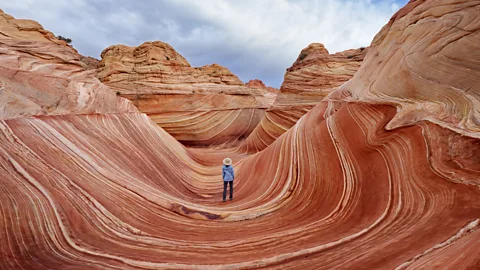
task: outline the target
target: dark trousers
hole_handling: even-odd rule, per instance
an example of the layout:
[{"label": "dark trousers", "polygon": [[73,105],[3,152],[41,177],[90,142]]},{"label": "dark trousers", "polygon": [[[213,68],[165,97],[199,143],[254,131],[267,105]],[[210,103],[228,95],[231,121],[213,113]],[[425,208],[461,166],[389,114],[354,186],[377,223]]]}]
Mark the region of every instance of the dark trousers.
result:
[{"label": "dark trousers", "polygon": [[230,200],[233,199],[233,181],[224,181],[223,198],[223,200],[226,200],[227,185],[229,184],[230,186]]}]

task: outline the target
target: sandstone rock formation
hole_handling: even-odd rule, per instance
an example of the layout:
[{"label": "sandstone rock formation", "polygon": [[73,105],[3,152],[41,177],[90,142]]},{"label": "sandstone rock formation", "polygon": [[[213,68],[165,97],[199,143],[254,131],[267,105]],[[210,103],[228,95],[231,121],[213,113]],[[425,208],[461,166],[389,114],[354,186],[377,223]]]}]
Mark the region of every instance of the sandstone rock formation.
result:
[{"label": "sandstone rock formation", "polygon": [[275,94],[278,92],[278,89],[271,87],[265,85],[262,80],[256,79],[252,79],[244,85],[250,88],[262,89]]},{"label": "sandstone rock formation", "polygon": [[273,105],[273,103],[274,103],[278,93],[279,93],[279,90],[275,88],[268,86],[265,85],[261,80],[256,79],[252,80],[251,80],[244,85],[247,87],[252,88],[259,89],[263,91],[265,97],[267,97],[266,103],[269,105]]},{"label": "sandstone rock formation", "polygon": [[269,145],[289,129],[306,113],[310,110],[333,90],[347,81],[351,78],[359,68],[369,48],[362,48],[349,50],[334,54],[330,54],[323,44],[317,43],[312,43],[306,48],[302,50],[294,64],[286,70],[284,81],[272,107],[267,111],[265,116],[261,122],[240,147],[240,151],[252,153],[260,151]]},{"label": "sandstone rock formation", "polygon": [[137,47],[131,47],[123,45],[111,46],[103,51],[98,75],[99,79],[121,96],[130,99],[140,111],[146,113],[160,126],[182,143],[189,146],[235,145],[249,135],[262,118],[265,111],[274,101],[274,94],[262,89],[246,87],[239,79],[226,68],[216,64],[195,68],[191,67],[187,60],[173,49],[170,45],[157,40],[156,42],[147,42]]},{"label": "sandstone rock formation", "polygon": [[352,78],[360,66],[369,48],[362,48],[349,50],[334,54],[330,54],[323,44],[317,43],[313,43],[302,50],[297,59],[291,67],[287,69],[281,91],[276,100],[275,106],[304,105],[310,105],[315,104],[329,94],[335,88]]},{"label": "sandstone rock formation", "polygon": [[[480,138],[480,112],[479,108],[480,94],[480,75],[476,71],[480,55],[479,8],[478,1],[470,1],[456,5],[450,5],[450,1],[430,2],[422,3],[422,7],[433,12],[409,13],[397,13],[392,19],[377,35],[371,44],[375,46],[365,60],[365,65],[355,76],[353,80],[344,86],[344,91],[354,99],[376,103],[394,103],[400,111],[386,128],[391,129],[416,123],[420,121],[427,120],[469,136]],[[415,25],[415,32],[411,32],[408,25],[395,24],[396,20],[412,21]],[[412,2],[412,7],[420,3]]]},{"label": "sandstone rock formation", "polygon": [[[480,141],[477,137],[478,119],[471,111],[478,110],[478,84],[474,75],[480,72],[480,55],[473,53],[467,61],[454,61],[464,46],[475,46],[480,28],[478,16],[480,1],[428,0],[411,2],[399,11],[375,39],[362,67],[351,81],[333,92],[297,121],[295,125],[262,151],[253,155],[231,153],[226,150],[187,149],[143,114],[127,110],[107,110],[125,99],[103,99],[104,109],[98,109],[99,102],[92,102],[94,111],[81,113],[67,105],[60,115],[20,115],[16,110],[27,111],[37,103],[29,103],[21,107],[5,106],[5,99],[0,99],[0,214],[0,269],[388,269],[478,269],[480,241]],[[79,71],[84,66],[69,58],[75,53],[54,42],[18,38],[14,28],[7,30],[1,21],[0,45],[0,65],[7,69],[16,68],[33,79],[49,77],[44,71],[53,71],[52,80],[70,80],[71,85],[84,80],[91,71]],[[221,203],[221,161],[227,154],[234,159],[236,171],[234,202]],[[14,74],[1,72],[0,81],[8,80],[13,93],[34,93],[27,98],[49,95],[51,83],[26,83]],[[420,82],[441,68],[414,64],[410,56],[417,54],[423,59],[459,65],[425,87]],[[428,116],[399,127],[392,126],[404,113],[406,102],[414,104]],[[88,83],[92,99],[102,99],[105,86],[93,79]],[[433,114],[426,94],[437,102],[445,102],[444,114],[452,114],[451,118]],[[385,81],[381,77],[395,77],[394,66],[410,84],[398,89],[397,80]],[[392,67],[392,75],[372,72],[380,62]],[[456,100],[448,99],[450,92],[441,87],[455,81]],[[459,123],[454,116],[461,107],[467,113],[463,118],[472,120]],[[448,39],[465,29],[473,29],[464,38]],[[444,91],[441,96],[427,94],[431,87]],[[411,49],[402,57],[391,57],[407,48]],[[370,90],[362,89],[360,85],[371,86]],[[429,33],[438,37],[428,40]],[[382,81],[383,88],[374,87]],[[425,28],[438,30],[425,32]]]},{"label": "sandstone rock formation", "polygon": [[93,72],[85,71],[85,65],[80,60],[80,56],[76,50],[63,41],[57,39],[51,32],[44,30],[39,23],[29,20],[18,20],[0,10],[0,40],[1,44],[0,51],[0,67],[2,91],[0,93],[0,117],[4,119],[13,118],[20,116],[72,114],[109,113],[119,112],[136,111],[134,107],[124,99],[115,96],[113,92],[99,82]]},{"label": "sandstone rock formation", "polygon": [[86,64],[86,68],[88,69],[92,69],[97,70],[100,66],[100,60],[97,59],[92,57],[86,56],[82,56],[80,60],[84,63]]},{"label": "sandstone rock formation", "polygon": [[101,55],[102,59],[100,65],[98,76],[101,81],[121,90],[129,92],[148,91],[152,88],[156,90],[168,90],[177,89],[182,90],[182,84],[189,85],[206,83],[243,86],[243,83],[233,74],[228,69],[216,64],[195,68],[191,67],[187,60],[173,49],[169,44],[158,41],[153,42],[146,42],[137,47],[131,47],[124,45],[116,45],[106,48]]}]

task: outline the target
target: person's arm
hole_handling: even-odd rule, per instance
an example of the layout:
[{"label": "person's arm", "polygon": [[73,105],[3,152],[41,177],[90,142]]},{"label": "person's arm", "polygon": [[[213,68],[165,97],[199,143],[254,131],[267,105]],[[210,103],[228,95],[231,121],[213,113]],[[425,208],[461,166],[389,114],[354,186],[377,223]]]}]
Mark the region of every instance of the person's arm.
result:
[{"label": "person's arm", "polygon": [[225,168],[222,167],[222,180],[226,179],[225,178]]},{"label": "person's arm", "polygon": [[232,173],[232,177],[235,178],[235,175],[233,165],[231,168]]}]

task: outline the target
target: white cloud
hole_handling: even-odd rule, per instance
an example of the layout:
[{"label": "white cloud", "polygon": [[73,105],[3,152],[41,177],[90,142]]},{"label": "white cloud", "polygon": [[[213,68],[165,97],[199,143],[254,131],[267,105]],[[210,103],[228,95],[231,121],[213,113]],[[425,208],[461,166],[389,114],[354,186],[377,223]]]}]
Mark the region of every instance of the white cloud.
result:
[{"label": "white cloud", "polygon": [[229,68],[244,81],[255,78],[259,78],[272,85],[279,87],[283,79],[284,72],[294,61],[302,48],[313,42],[323,42],[331,53],[369,45],[374,36],[389,19],[392,14],[407,0],[358,0],[245,0],[241,1],[219,0],[167,0],[163,1],[95,0],[54,1],[46,0],[17,0],[2,4],[4,11],[18,18],[26,18],[38,21],[47,29],[55,33],[72,38],[73,44],[82,54],[98,57],[103,49],[112,44],[138,45],[147,40],[161,40],[169,43],[189,60],[192,65],[199,66],[216,62]]}]

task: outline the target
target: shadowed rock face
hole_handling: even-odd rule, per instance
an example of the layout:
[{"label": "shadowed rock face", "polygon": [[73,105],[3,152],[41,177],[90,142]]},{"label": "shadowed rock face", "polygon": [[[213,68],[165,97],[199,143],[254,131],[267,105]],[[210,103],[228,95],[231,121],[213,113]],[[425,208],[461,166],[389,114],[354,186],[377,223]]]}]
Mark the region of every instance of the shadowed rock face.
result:
[{"label": "shadowed rock face", "polygon": [[[366,76],[358,76],[319,103],[265,149],[253,155],[233,153],[223,150],[186,148],[144,114],[126,108],[132,103],[119,97],[89,103],[92,112],[69,105],[58,114],[18,114],[36,106],[34,102],[18,107],[6,106],[7,102],[1,99],[0,144],[0,246],[0,269],[7,269],[305,269],[479,269],[480,227],[480,139],[467,135],[475,130],[471,126],[420,119],[402,127],[388,127],[402,112],[403,104],[390,92],[393,101],[380,99],[382,93],[362,95],[357,85],[374,80],[366,60],[361,69]],[[71,85],[86,81],[87,73],[78,71],[75,60],[61,61],[76,54],[62,45],[40,40],[33,41],[4,34],[0,38],[0,61],[0,67],[18,70],[40,80],[70,80]],[[381,33],[386,38],[400,34],[402,28],[419,41],[425,36],[414,34],[424,27],[413,18],[434,14],[429,20],[429,28],[445,25],[444,18],[454,15],[461,22],[477,14],[480,1],[452,1],[413,1],[397,13]],[[221,160],[228,155],[233,159],[236,172],[234,202],[221,203]],[[26,98],[51,94],[43,83],[25,83],[16,74],[0,73],[1,82],[9,80],[12,91],[24,93]],[[478,94],[475,80],[464,80],[458,87],[459,101]],[[92,100],[102,99],[106,86],[93,79],[88,82]],[[459,68],[461,78],[470,78],[471,73],[478,74],[480,66],[472,65],[469,73]],[[373,51],[388,54],[379,49],[385,43],[373,42],[367,61]],[[428,73],[430,67],[424,66],[405,76]],[[410,97],[422,110],[425,100]],[[455,73],[449,72],[444,81],[455,81]],[[24,53],[23,41],[36,53]],[[428,91],[420,85],[414,84],[418,93]],[[396,81],[391,85],[384,83],[385,96]],[[473,55],[471,62],[480,64],[480,57]],[[67,94],[74,90],[65,87]],[[479,23],[471,19],[469,25]]]},{"label": "shadowed rock face", "polygon": [[191,67],[187,60],[179,54],[168,44],[158,41],[145,43],[137,47],[131,47],[123,45],[111,46],[103,51],[98,76],[100,80],[112,88],[118,95],[130,99],[140,111],[146,113],[160,126],[182,143],[189,146],[236,145],[247,137],[260,121],[266,109],[273,103],[275,95],[266,89],[246,87],[239,79],[226,68],[216,64],[195,68]]},{"label": "shadowed rock face", "polygon": [[310,110],[333,90],[347,81],[351,79],[360,66],[364,57],[368,51],[368,48],[353,49],[334,54],[330,54],[323,44],[317,43],[312,43],[306,48],[302,50],[297,59],[291,67],[287,69],[283,83],[272,107],[267,111],[265,116],[257,127],[250,135],[244,143],[239,147],[240,151],[252,153],[260,151],[264,149],[289,129],[306,113]]}]

